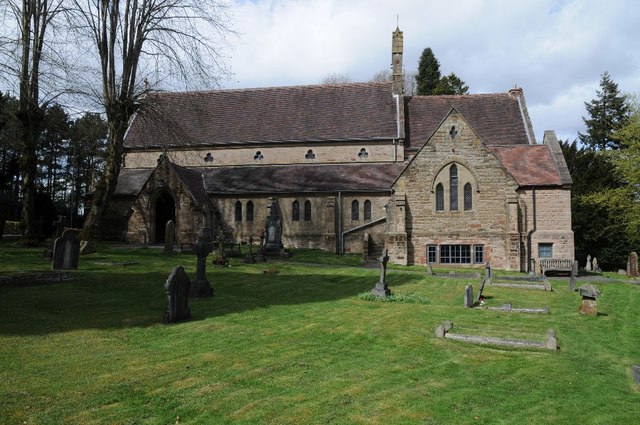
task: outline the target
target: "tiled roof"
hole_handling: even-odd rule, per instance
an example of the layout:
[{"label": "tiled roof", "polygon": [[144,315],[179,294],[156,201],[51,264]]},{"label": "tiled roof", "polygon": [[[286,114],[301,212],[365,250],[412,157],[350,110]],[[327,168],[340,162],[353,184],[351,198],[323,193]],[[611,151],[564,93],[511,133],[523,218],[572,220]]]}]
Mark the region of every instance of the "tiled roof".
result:
[{"label": "tiled roof", "polygon": [[124,168],[120,171],[116,188],[114,194],[116,196],[137,196],[140,191],[155,169],[153,168]]},{"label": "tiled roof", "polygon": [[506,169],[516,180],[520,186],[561,186],[563,182],[558,172],[552,155],[547,145],[522,145],[518,146],[490,146],[489,148],[498,158]]},{"label": "tiled roof", "polygon": [[389,191],[392,183],[404,168],[404,163],[381,163],[359,164],[352,164],[328,165],[323,164],[313,165],[262,166],[250,167],[220,167],[203,169],[209,194],[268,193],[319,192],[355,191]]},{"label": "tiled roof", "polygon": [[353,83],[349,84],[302,86],[172,93],[150,93],[141,109],[134,118],[125,140],[125,148],[160,147],[189,145],[194,146],[271,142],[390,139],[397,136],[396,106],[389,83]]},{"label": "tiled roof", "polygon": [[514,145],[529,144],[526,127],[529,123],[525,122],[518,102],[518,98],[508,93],[490,94],[453,95],[437,96],[415,96],[405,99],[405,118],[407,129],[405,147],[420,148],[433,133],[453,107],[461,113],[481,139],[488,145]]},{"label": "tiled roof", "polygon": [[212,206],[211,202],[208,197],[204,185],[204,181],[201,172],[188,169],[170,162],[169,165],[183,183],[190,193],[194,201],[199,205],[208,207]]}]

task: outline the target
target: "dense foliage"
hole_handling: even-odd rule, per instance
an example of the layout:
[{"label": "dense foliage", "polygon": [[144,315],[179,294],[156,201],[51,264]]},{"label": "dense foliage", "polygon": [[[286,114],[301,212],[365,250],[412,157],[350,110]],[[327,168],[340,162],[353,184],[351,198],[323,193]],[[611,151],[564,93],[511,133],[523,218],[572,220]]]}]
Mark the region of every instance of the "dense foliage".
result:
[{"label": "dense foliage", "polygon": [[585,104],[589,117],[584,119],[588,132],[578,135],[582,144],[565,142],[561,146],[573,180],[572,193],[572,218],[577,260],[584,264],[587,255],[595,256],[603,269],[613,270],[626,267],[629,252],[640,250],[640,159],[640,115],[638,107],[625,96],[620,94],[616,84],[606,72],[602,77],[596,99]]},{"label": "dense foliage", "polygon": [[[40,236],[45,236],[51,225],[51,221],[61,214],[67,217],[67,225],[79,226],[87,203],[90,188],[104,161],[106,137],[106,125],[103,118],[97,113],[86,113],[74,119],[69,114],[63,107],[57,104],[53,104],[44,110],[43,124],[37,147],[37,171],[35,180],[36,192],[34,203],[36,222],[36,233]],[[20,140],[18,136],[20,124],[16,116],[18,104],[17,99],[7,95],[0,95],[0,204],[4,219],[19,220],[22,196],[22,177],[19,163],[21,156]]]},{"label": "dense foliage", "polygon": [[415,77],[416,85],[416,95],[459,95],[468,93],[468,86],[454,73],[441,77],[440,64],[431,48],[427,47],[423,51],[419,60],[418,68],[418,72]]}]

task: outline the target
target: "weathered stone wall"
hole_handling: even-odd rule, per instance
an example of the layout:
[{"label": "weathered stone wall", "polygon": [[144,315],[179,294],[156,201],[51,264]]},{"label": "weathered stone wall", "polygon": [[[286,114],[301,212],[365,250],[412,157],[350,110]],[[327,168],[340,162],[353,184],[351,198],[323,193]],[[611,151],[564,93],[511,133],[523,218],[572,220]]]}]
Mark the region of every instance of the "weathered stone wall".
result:
[{"label": "weathered stone wall", "polygon": [[538,250],[538,245],[542,243],[547,244],[553,244],[553,258],[559,258],[574,259],[574,237],[571,227],[571,194],[569,189],[555,188],[537,188],[535,192],[535,224],[533,215],[534,189],[523,190],[519,192],[520,201],[527,206],[525,218],[527,231],[535,229],[531,234],[531,256],[539,265]]},{"label": "weathered stone wall", "polygon": [[[426,245],[456,244],[484,245],[484,261],[498,268],[521,269],[521,234],[517,196],[518,185],[457,112],[453,111],[424,147],[415,157],[393,187],[396,193],[404,193],[406,197],[406,250],[402,249],[402,233],[397,223],[401,218],[397,211],[390,214],[390,233],[387,237],[387,242],[390,246],[391,261],[401,264],[426,264]],[[449,167],[456,162],[458,170],[458,211],[450,211],[449,182]],[[436,211],[435,189],[438,182],[444,185],[444,211]],[[467,182],[472,184],[473,205],[470,211],[464,211],[464,186]]]},{"label": "weathered stone wall", "polygon": [[[286,248],[305,248],[322,249],[336,253],[340,223],[344,232],[364,225],[366,227],[349,237],[349,241],[364,237],[364,232],[369,232],[375,245],[384,245],[384,226],[379,226],[372,229],[365,224],[385,217],[384,208],[389,196],[381,194],[353,194],[339,198],[335,195],[323,195],[311,196],[302,194],[298,196],[289,195],[277,197],[277,203],[283,222],[283,242]],[[263,229],[269,212],[268,207],[271,203],[271,196],[265,195],[253,197],[218,197],[216,201],[228,232],[232,233],[234,239],[238,241],[247,241],[250,235],[258,237]],[[357,243],[349,243],[348,248],[345,243],[345,251],[362,254],[362,245]],[[351,207],[353,200],[358,200],[359,208],[358,220],[352,220]],[[311,220],[304,221],[304,205],[307,200],[311,202]],[[247,221],[247,204],[250,200],[254,206],[254,221]],[[293,221],[293,201],[298,201],[300,209],[300,220]],[[367,200],[371,202],[371,219],[364,220],[364,205]],[[242,203],[242,221],[235,221],[236,202]],[[341,203],[342,207],[342,223],[338,221],[337,212]]]},{"label": "weathered stone wall", "polygon": [[[213,167],[222,166],[247,165],[326,163],[394,161],[394,149],[399,152],[398,156],[402,159],[403,148],[393,145],[392,140],[374,143],[324,144],[317,144],[264,146],[245,148],[231,148],[227,147],[219,148],[173,150],[166,153],[171,161],[182,166],[209,166]],[[131,151],[126,153],[125,166],[131,168],[154,168],[162,151]],[[313,151],[315,158],[310,160],[305,157],[309,150]],[[213,161],[204,161],[208,153],[212,155]],[[366,150],[366,155],[359,155],[362,149]]]},{"label": "weathered stone wall", "polygon": [[158,197],[163,193],[168,193],[172,198],[175,204],[175,226],[176,244],[195,242],[199,228],[206,224],[210,226],[213,212],[209,211],[206,215],[196,209],[189,194],[175,174],[169,172],[169,168],[161,166],[150,178],[132,206],[133,212],[128,221],[127,240],[132,244],[157,243],[155,236],[155,204]]}]

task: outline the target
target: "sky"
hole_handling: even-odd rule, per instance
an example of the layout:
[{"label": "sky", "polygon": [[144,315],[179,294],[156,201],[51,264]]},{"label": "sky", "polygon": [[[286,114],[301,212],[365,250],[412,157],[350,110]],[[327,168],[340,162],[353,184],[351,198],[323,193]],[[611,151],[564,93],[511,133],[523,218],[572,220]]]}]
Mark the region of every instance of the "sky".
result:
[{"label": "sky", "polygon": [[539,143],[545,130],[555,130],[560,139],[575,140],[579,131],[584,131],[585,102],[595,98],[601,75],[608,71],[622,92],[640,94],[640,0],[627,0],[416,0],[235,0],[232,10],[233,25],[239,34],[228,39],[228,63],[233,76],[221,84],[225,88],[244,88],[318,84],[329,74],[345,74],[353,81],[369,81],[377,72],[391,68],[391,35],[398,25],[404,34],[404,72],[415,72],[422,49],[430,46],[439,61],[442,76],[453,72],[468,84],[470,93],[503,93],[516,86],[523,89],[536,137]]}]

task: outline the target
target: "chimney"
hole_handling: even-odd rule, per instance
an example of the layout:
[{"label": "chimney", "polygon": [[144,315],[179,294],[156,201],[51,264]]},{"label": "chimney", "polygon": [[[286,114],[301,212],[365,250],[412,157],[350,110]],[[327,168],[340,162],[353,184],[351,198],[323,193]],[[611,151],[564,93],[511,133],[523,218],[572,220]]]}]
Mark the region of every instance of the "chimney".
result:
[{"label": "chimney", "polygon": [[403,54],[403,32],[397,27],[392,36],[392,67],[393,89],[393,94],[403,95],[404,91],[403,64],[402,60]]}]

